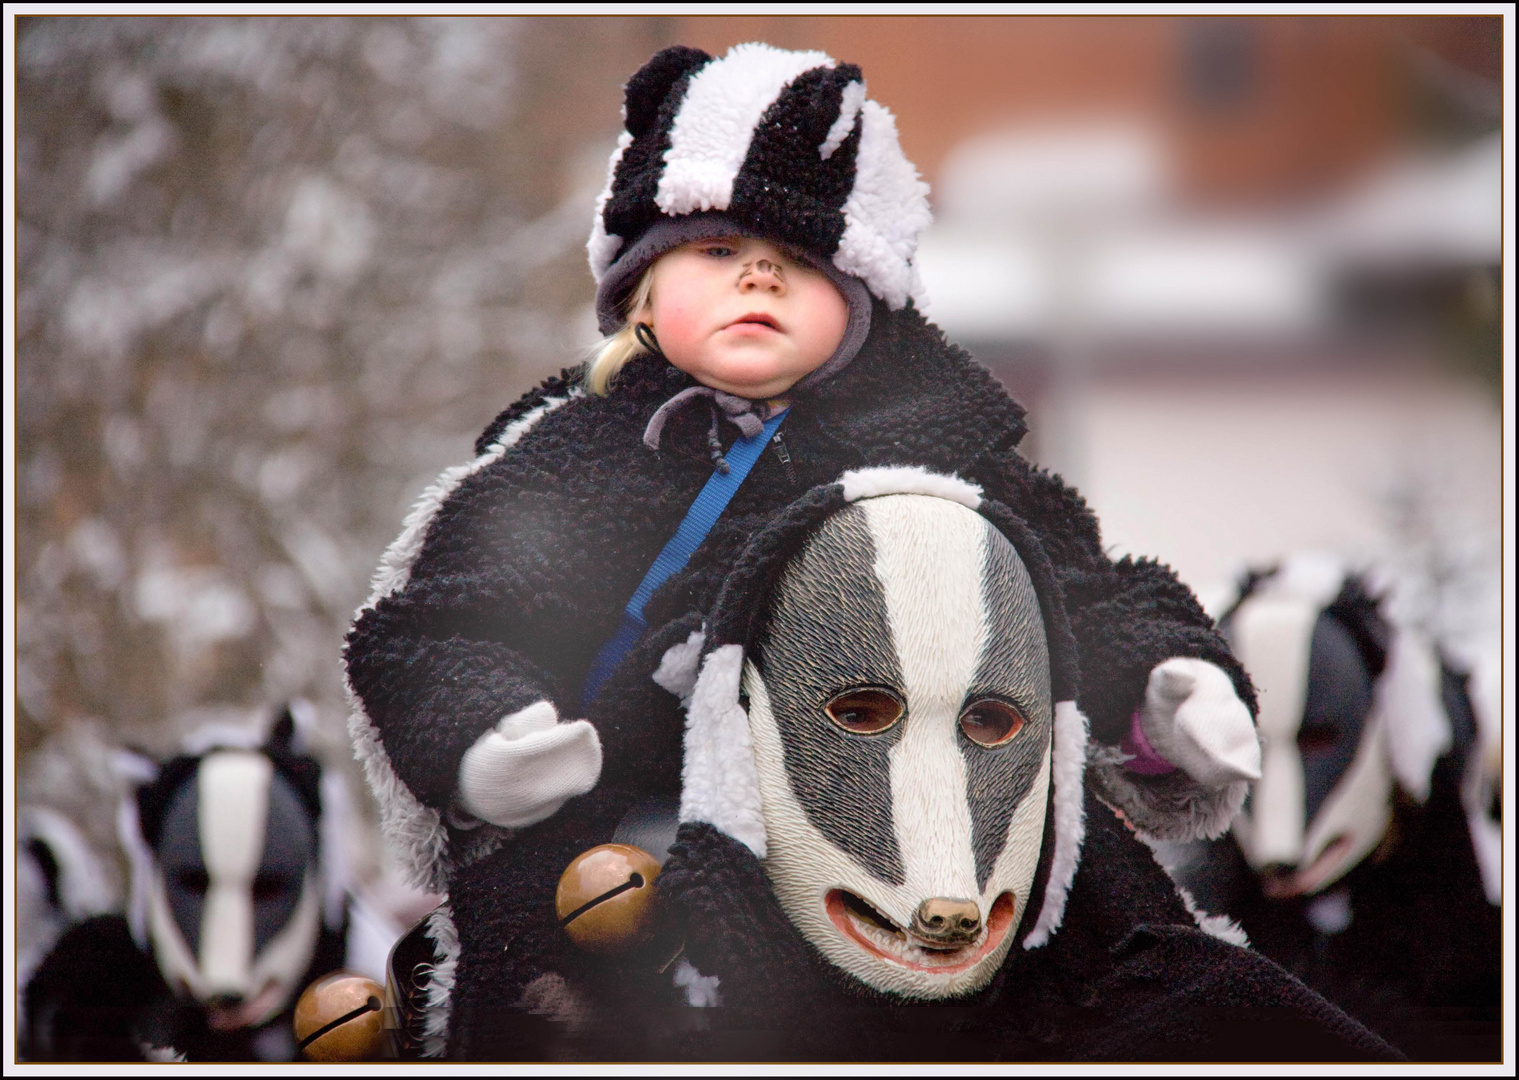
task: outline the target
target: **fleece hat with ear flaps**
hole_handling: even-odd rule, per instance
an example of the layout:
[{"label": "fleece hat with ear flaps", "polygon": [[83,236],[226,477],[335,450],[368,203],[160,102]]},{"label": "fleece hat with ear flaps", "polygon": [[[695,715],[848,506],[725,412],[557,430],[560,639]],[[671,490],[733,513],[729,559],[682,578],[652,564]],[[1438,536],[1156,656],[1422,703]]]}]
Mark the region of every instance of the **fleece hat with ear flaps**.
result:
[{"label": "fleece hat with ear flaps", "polygon": [[894,311],[923,296],[914,259],[919,233],[931,222],[926,186],[902,153],[892,113],[866,97],[861,70],[816,51],[792,52],[754,43],[735,46],[722,58],[679,45],[659,52],[627,82],[624,109],[625,128],[609,165],[608,183],[599,200],[587,251],[598,287],[596,305],[601,332],[611,334],[623,325],[622,305],[644,270],[661,254],[691,240],[736,234],[757,236],[790,246],[827,274],[848,301],[852,316],[839,350],[816,375],[832,374],[848,363],[868,332],[871,293]]}]

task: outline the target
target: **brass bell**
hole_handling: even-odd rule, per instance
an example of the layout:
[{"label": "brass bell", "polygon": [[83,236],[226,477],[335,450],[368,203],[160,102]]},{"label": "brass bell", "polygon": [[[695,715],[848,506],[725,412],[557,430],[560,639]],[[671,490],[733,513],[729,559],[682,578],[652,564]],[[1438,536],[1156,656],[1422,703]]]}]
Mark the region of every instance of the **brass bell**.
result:
[{"label": "brass bell", "polygon": [[643,849],[627,844],[603,844],[586,851],[571,862],[560,879],[556,894],[556,911],[561,924],[577,947],[596,954],[615,954],[642,943],[653,929],[653,883],[660,873],[660,864]]},{"label": "brass bell", "polygon": [[297,1045],[305,1059],[321,1062],[372,1061],[386,1056],[387,1043],[384,1014],[385,990],[376,982],[355,972],[339,970],[315,981],[303,992],[295,1007],[293,1026]]}]

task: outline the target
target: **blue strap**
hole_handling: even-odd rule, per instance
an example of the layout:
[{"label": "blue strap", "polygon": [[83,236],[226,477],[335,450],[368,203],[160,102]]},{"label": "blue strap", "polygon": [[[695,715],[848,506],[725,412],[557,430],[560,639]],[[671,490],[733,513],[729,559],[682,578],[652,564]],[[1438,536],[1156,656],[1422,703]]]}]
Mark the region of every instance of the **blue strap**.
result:
[{"label": "blue strap", "polygon": [[738,439],[725,456],[730,469],[726,474],[715,470],[695,499],[676,531],[658,555],[626,606],[620,625],[614,634],[599,650],[582,686],[581,701],[582,713],[594,701],[613,671],[646,630],[647,624],[643,616],[644,606],[656,590],[685,567],[741,485],[780,426],[789,409],[783,409],[765,423],[761,432],[752,437]]}]

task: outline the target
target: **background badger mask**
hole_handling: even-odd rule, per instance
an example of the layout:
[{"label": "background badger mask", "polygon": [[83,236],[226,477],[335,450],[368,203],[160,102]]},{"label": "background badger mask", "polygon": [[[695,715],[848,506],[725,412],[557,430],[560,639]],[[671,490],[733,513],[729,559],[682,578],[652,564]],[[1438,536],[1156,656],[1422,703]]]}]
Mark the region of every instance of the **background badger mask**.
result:
[{"label": "background badger mask", "polygon": [[202,1005],[208,1025],[217,1032],[256,1027],[282,1011],[302,987],[322,929],[322,889],[317,867],[315,791],[304,793],[260,750],[227,749],[171,762],[157,781],[138,791],[143,834],[152,851],[155,865],[147,903],[148,930],[158,967],[174,993]]},{"label": "background badger mask", "polygon": [[1262,878],[1263,893],[1276,900],[1320,894],[1351,871],[1382,843],[1393,817],[1395,782],[1420,804],[1428,797],[1432,765],[1451,743],[1451,729],[1442,704],[1440,663],[1429,646],[1410,632],[1395,630],[1359,577],[1345,574],[1334,562],[1302,556],[1256,581],[1223,623],[1232,644],[1262,692],[1259,725],[1265,744],[1261,778],[1232,828],[1246,861]]},{"label": "background badger mask", "polygon": [[1008,539],[979,514],[953,501],[917,495],[891,495],[863,500],[825,519],[782,572],[743,676],[767,845],[763,864],[780,905],[797,930],[834,965],[875,989],[918,999],[951,998],[983,988],[1003,962],[1028,904],[1041,854],[1050,781],[1053,716],[1049,654],[1039,600],[1024,562]]}]

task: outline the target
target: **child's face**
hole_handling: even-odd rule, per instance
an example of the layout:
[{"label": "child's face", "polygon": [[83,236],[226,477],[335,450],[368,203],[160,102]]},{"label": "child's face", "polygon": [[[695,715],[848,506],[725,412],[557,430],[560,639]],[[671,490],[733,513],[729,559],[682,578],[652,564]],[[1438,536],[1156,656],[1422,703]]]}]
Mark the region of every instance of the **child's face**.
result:
[{"label": "child's face", "polygon": [[672,364],[705,385],[753,400],[782,394],[835,353],[848,323],[848,306],[842,295],[822,272],[762,239],[734,237],[693,241],[664,255],[654,263],[650,304],[637,318],[652,325],[661,348]]}]

